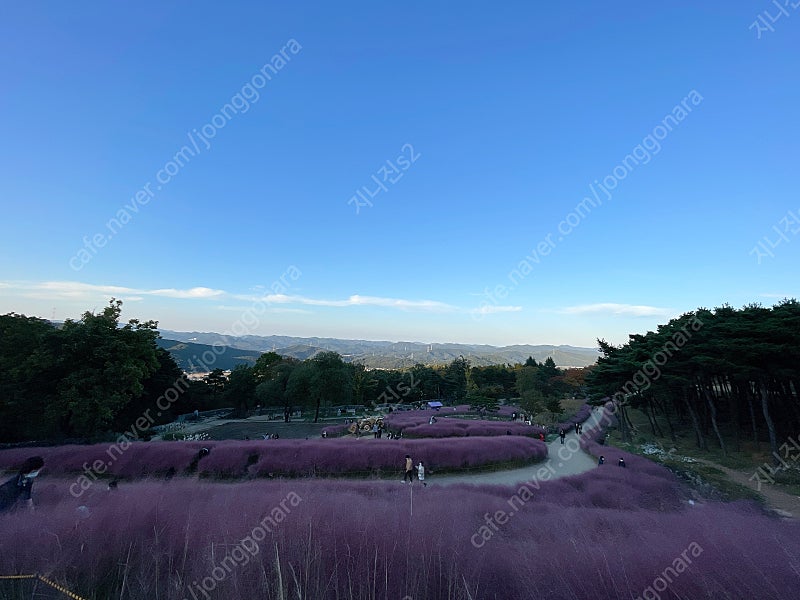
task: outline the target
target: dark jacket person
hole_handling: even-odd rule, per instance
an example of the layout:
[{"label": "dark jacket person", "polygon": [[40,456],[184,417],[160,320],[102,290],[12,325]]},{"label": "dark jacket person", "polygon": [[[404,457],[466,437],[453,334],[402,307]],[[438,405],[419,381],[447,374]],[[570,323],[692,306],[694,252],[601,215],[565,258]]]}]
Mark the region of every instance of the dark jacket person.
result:
[{"label": "dark jacket person", "polygon": [[0,486],[0,512],[4,512],[15,508],[19,500],[25,500],[30,507],[34,507],[31,496],[33,481],[45,463],[40,456],[35,456],[27,459],[17,474]]}]

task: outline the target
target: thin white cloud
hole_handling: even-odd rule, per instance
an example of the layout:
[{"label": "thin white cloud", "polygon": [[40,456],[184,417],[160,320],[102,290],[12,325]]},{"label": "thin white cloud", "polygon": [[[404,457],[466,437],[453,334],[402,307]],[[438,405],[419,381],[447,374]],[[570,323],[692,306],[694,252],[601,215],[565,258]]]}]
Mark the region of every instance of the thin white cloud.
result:
[{"label": "thin white cloud", "polygon": [[179,298],[183,299],[188,298],[208,298],[217,297],[225,294],[224,290],[217,290],[205,287],[195,287],[185,290],[181,290],[172,288],[168,289],[161,289],[144,292],[151,295],[172,298]]},{"label": "thin white cloud", "polygon": [[413,300],[383,297],[352,295],[345,299],[324,299],[310,298],[297,295],[275,294],[270,294],[263,296],[234,296],[239,299],[255,302],[263,302],[269,304],[295,304],[311,306],[334,307],[373,306],[391,308],[408,311],[437,312],[450,312],[458,310],[458,307],[442,302],[430,300]]},{"label": "thin white cloud", "polygon": [[491,314],[513,312],[520,312],[523,308],[519,306],[491,305],[484,305],[479,308],[469,311],[474,314],[480,314],[482,315]]},{"label": "thin white cloud", "polygon": [[[305,309],[299,308],[275,307],[270,307],[265,309],[265,312],[274,313],[288,313],[311,314],[311,311]],[[222,311],[245,313],[252,310],[252,305],[220,305],[215,308]]]},{"label": "thin white cloud", "polygon": [[143,299],[143,296],[151,296],[182,299],[189,298],[210,298],[224,295],[225,291],[202,287],[198,287],[182,290],[173,288],[149,290],[110,285],[100,285],[69,281],[50,281],[46,282],[4,282],[0,283],[5,289],[17,289],[24,297],[43,298],[54,298],[73,299],[96,298],[98,294],[105,296],[114,296],[134,301]]},{"label": "thin white cloud", "polygon": [[644,305],[638,305],[614,303],[596,303],[566,307],[560,310],[561,313],[578,315],[587,314],[602,314],[620,316],[647,317],[652,316],[666,316],[673,315],[675,311],[668,308]]},{"label": "thin white cloud", "polygon": [[78,298],[100,294],[107,294],[118,295],[127,294],[138,295],[143,291],[127,287],[107,285],[98,285],[67,281],[51,281],[38,283],[24,282],[15,285],[11,282],[11,286],[24,291],[29,291],[35,293],[45,293],[55,297],[68,298]]},{"label": "thin white cloud", "polygon": [[[114,296],[121,299],[140,300],[151,297],[192,300],[221,299],[225,297],[253,303],[260,302],[268,304],[331,307],[356,307],[373,306],[405,311],[428,312],[452,312],[460,310],[458,307],[442,302],[427,299],[419,300],[385,297],[354,295],[341,299],[310,298],[305,296],[281,294],[253,295],[232,294],[223,290],[200,286],[187,289],[163,288],[150,290],[111,285],[101,285],[70,281],[26,282],[10,282],[0,282],[0,286],[6,290],[15,290],[20,297],[40,299],[59,299],[79,301],[94,301],[100,296],[107,298]],[[303,310],[285,308],[284,312]]]}]

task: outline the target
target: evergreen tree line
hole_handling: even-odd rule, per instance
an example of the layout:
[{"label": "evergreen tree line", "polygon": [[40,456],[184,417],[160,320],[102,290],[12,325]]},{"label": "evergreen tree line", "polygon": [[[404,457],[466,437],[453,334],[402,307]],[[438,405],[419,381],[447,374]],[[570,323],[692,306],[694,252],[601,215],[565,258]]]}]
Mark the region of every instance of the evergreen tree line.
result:
[{"label": "evergreen tree line", "polygon": [[[630,335],[627,344],[617,347],[598,339],[602,355],[586,380],[591,397],[596,400],[612,397],[620,402],[620,427],[623,438],[629,441],[632,426],[625,407],[639,408],[648,417],[653,435],[675,437],[675,424],[685,424],[691,427],[697,446],[707,450],[710,439],[726,454],[731,444],[738,452],[744,440],[752,440],[756,447],[765,440],[776,455],[782,442],[800,434],[800,403],[797,396],[800,376],[800,304],[792,298],[768,308],[753,303],[738,310],[726,305],[710,310],[703,308],[685,314],[643,335]],[[667,423],[665,432],[658,421]]]}]

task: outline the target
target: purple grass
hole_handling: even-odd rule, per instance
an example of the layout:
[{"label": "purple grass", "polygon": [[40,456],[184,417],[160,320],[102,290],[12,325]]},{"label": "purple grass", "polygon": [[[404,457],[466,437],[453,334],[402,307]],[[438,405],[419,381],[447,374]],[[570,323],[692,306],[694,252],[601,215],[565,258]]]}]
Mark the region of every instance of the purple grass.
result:
[{"label": "purple grass", "polygon": [[513,413],[521,414],[522,412],[521,408],[517,406],[511,405],[503,405],[498,407],[498,410],[493,413],[499,416],[511,417]]},{"label": "purple grass", "polygon": [[[14,449],[0,452],[0,469],[13,470],[29,456],[37,454],[45,459],[45,472],[52,474],[91,472],[128,478],[150,475],[180,474],[189,471],[194,464],[201,475],[216,477],[237,477],[249,474],[262,476],[275,475],[299,476],[312,475],[367,474],[379,471],[400,471],[405,454],[411,454],[415,460],[423,460],[431,469],[458,470],[507,463],[528,463],[544,459],[547,455],[547,447],[539,441],[518,436],[476,437],[441,440],[334,439],[328,440],[284,440],[201,442],[137,442],[124,449],[106,445],[74,446]],[[197,462],[198,451],[203,447],[210,448],[210,454]]]},{"label": "purple grass", "polygon": [[605,456],[607,462],[606,467],[617,469],[616,464],[619,458],[623,458],[628,468],[634,471],[662,477],[672,477],[672,475],[666,468],[656,464],[644,457],[630,453],[615,447],[602,445],[597,441],[605,437],[605,432],[608,427],[617,424],[614,404],[609,402],[604,406],[602,414],[597,424],[593,427],[585,430],[582,434],[580,440],[581,448],[586,452],[596,457]]},{"label": "purple grass", "polygon": [[556,428],[567,430],[574,428],[575,425],[585,422],[591,415],[593,407],[587,404],[584,404],[575,415],[558,424]]},{"label": "purple grass", "polygon": [[[538,437],[540,433],[546,433],[543,429],[520,422],[471,419],[448,418],[448,412],[441,415],[426,414],[433,411],[412,411],[387,416],[384,422],[390,431],[400,432],[407,437],[432,437],[436,438],[447,437],[487,436],[508,435],[519,435],[533,437]],[[437,423],[429,424],[430,416],[437,416]]]},{"label": "purple grass", "polygon": [[352,425],[348,423],[346,424],[340,424],[327,426],[322,429],[322,433],[324,433],[326,437],[337,437],[345,435],[349,432],[349,427]]},{"label": "purple grass", "polygon": [[[797,572],[800,568],[800,524],[767,518],[749,503],[686,506],[676,480],[613,467],[542,484],[505,524],[487,527],[487,518],[508,510],[513,488],[465,486],[424,488],[384,482],[260,481],[220,485],[180,477],[168,482],[143,481],[122,485],[115,493],[93,488],[77,501],[65,491],[70,480],[45,479],[37,483],[37,511],[0,515],[0,574],[39,573],[86,597],[177,600],[195,597],[189,587],[204,580],[214,585],[212,598],[497,598],[602,599],[639,597],[693,543],[703,550],[682,573],[676,574],[661,598],[702,598],[720,597],[796,599]],[[261,538],[242,563],[223,562],[247,539]]]},{"label": "purple grass", "polygon": [[520,422],[473,420],[442,419],[430,426],[427,421],[419,425],[411,425],[401,428],[403,435],[409,437],[430,437],[430,438],[510,435],[538,437],[540,433],[544,433],[543,429]]}]

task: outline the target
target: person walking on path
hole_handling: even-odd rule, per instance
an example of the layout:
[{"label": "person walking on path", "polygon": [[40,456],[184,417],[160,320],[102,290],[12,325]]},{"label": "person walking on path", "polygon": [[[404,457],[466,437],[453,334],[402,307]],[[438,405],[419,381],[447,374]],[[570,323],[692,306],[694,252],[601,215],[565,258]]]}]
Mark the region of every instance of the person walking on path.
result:
[{"label": "person walking on path", "polygon": [[423,487],[427,486],[427,483],[425,481],[425,468],[421,460],[417,466],[417,468],[418,478],[421,483],[422,481]]},{"label": "person walking on path", "polygon": [[563,444],[565,443],[565,439],[566,433],[564,429],[562,428],[559,433],[560,437],[561,444]]},{"label": "person walking on path", "polygon": [[37,477],[44,464],[44,460],[39,456],[34,456],[27,459],[20,469],[17,475],[13,477],[0,486],[0,512],[13,509],[20,499],[24,499],[29,507],[33,510],[32,491],[33,479]]},{"label": "person walking on path", "polygon": [[405,483],[407,479],[409,483],[413,483],[413,461],[408,453],[405,457],[405,469],[403,483]]}]

